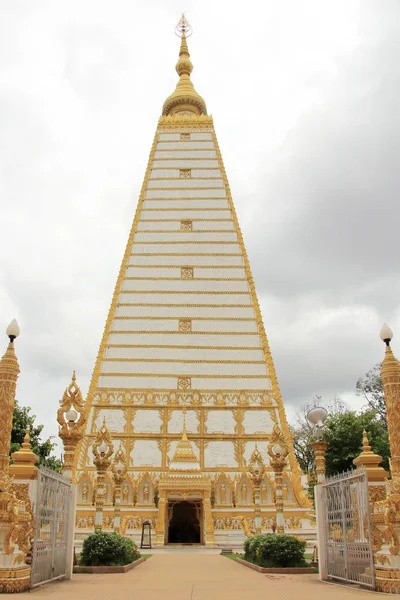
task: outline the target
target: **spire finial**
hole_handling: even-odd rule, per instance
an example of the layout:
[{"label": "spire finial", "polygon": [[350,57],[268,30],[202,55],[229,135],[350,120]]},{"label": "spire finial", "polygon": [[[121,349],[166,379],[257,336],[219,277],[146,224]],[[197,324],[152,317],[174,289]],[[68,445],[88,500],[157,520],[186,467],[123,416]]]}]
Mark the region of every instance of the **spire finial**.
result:
[{"label": "spire finial", "polygon": [[371,446],[369,445],[369,441],[368,439],[366,430],[364,428],[363,433],[363,452],[370,452],[371,450]]},{"label": "spire finial", "polygon": [[192,33],[192,28],[183,13],[175,29],[175,33],[181,38],[181,42],[178,61],[176,65],[176,70],[180,78],[177,84],[175,91],[168,97],[163,106],[162,115],[165,116],[178,114],[189,115],[198,115],[207,114],[206,106],[202,97],[196,92],[190,79],[190,75],[193,68],[187,43],[187,39]]}]

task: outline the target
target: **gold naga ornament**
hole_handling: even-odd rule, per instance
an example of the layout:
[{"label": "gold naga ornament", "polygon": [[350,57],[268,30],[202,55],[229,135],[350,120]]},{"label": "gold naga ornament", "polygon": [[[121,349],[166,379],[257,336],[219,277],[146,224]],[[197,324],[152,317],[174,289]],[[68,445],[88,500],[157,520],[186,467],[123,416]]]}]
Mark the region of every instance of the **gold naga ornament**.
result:
[{"label": "gold naga ornament", "polygon": [[82,438],[84,434],[84,430],[87,420],[87,414],[84,407],[84,403],[81,391],[76,382],[76,375],[74,370],[70,384],[65,390],[62,398],[60,402],[60,406],[57,412],[57,422],[60,424],[59,435],[63,442],[65,452],[64,457],[63,473],[72,479],[73,465],[76,447],[78,443]]}]

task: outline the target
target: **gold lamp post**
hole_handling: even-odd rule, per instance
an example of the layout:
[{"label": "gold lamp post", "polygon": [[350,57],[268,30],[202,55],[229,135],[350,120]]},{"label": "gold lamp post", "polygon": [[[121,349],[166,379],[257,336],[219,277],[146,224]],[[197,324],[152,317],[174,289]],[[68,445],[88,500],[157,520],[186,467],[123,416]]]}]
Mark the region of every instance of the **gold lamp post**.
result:
[{"label": "gold lamp post", "polygon": [[0,593],[11,593],[24,591],[30,588],[30,567],[25,563],[30,550],[33,526],[33,518],[29,496],[29,484],[16,484],[10,475],[9,464],[10,460],[9,456],[16,387],[18,376],[20,372],[18,361],[14,349],[14,341],[20,332],[17,322],[13,319],[6,331],[9,341],[7,349],[0,361]]},{"label": "gold lamp post", "polygon": [[64,447],[64,456],[63,473],[68,479],[72,480],[74,458],[77,445],[84,435],[84,428],[87,421],[87,415],[85,409],[81,391],[76,382],[75,370],[72,376],[72,380],[70,384],[66,389],[60,402],[60,406],[57,412],[57,420],[60,426],[59,431],[59,437],[62,439]]},{"label": "gold lamp post", "polygon": [[111,463],[110,458],[113,452],[114,448],[104,417],[103,423],[98,432],[93,447],[94,463],[97,470],[96,502],[95,531],[102,531],[103,515],[103,510],[105,491],[105,474]]},{"label": "gold lamp post", "polygon": [[310,444],[314,451],[316,463],[317,482],[321,483],[325,480],[326,470],[325,456],[329,443],[322,440],[324,428],[324,423],[328,415],[328,413],[326,409],[322,407],[315,407],[309,411],[306,418],[313,427],[315,440]]},{"label": "gold lamp post", "polygon": [[256,444],[252,454],[250,458],[249,465],[249,472],[253,482],[254,486],[254,494],[255,516],[255,527],[256,533],[261,533],[261,498],[260,487],[264,477],[265,473],[265,466],[261,455],[258,449]]},{"label": "gold lamp post", "polygon": [[120,515],[121,507],[120,509],[121,499],[121,490],[122,484],[126,476],[127,469],[126,462],[125,454],[120,447],[116,453],[115,453],[112,466],[112,472],[115,486],[114,499],[114,531],[119,533],[120,529]]},{"label": "gold lamp post", "polygon": [[277,425],[274,425],[270,443],[268,447],[268,453],[270,457],[270,463],[275,475],[275,489],[276,525],[276,530],[278,534],[284,534],[283,496],[283,473],[287,463],[286,459],[288,452],[282,433]]}]

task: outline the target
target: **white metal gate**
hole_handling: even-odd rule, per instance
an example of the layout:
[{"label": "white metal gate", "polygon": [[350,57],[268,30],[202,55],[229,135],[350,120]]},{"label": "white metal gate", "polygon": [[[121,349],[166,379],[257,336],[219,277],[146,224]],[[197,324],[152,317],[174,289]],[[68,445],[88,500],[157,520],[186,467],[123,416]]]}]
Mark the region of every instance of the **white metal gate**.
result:
[{"label": "white metal gate", "polygon": [[375,589],[375,576],[370,525],[370,512],[367,475],[365,471],[357,470],[327,479],[322,485],[322,508],[324,515],[326,566],[328,577],[348,582],[356,583]]},{"label": "white metal gate", "polygon": [[71,500],[71,483],[57,472],[41,467],[38,472],[36,501],[33,508],[34,512],[34,537],[31,572],[31,587],[66,576],[67,554],[67,543],[69,520],[69,507]]}]

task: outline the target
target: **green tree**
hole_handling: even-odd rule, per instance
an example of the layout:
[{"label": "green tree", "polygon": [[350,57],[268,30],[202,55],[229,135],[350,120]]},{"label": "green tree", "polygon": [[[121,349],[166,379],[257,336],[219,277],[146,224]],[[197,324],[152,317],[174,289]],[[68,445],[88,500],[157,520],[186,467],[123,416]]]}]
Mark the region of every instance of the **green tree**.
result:
[{"label": "green tree", "polygon": [[51,437],[44,441],[41,440],[41,435],[44,425],[35,425],[36,416],[31,414],[31,407],[20,406],[19,402],[15,400],[13,415],[13,419],[11,435],[11,441],[10,454],[18,450],[21,446],[23,442],[27,427],[30,426],[30,439],[33,452],[39,456],[39,464],[60,472],[62,467],[61,461],[52,454],[56,444],[53,442]]},{"label": "green tree", "polygon": [[342,472],[353,468],[353,459],[357,457],[362,451],[362,443],[363,431],[365,428],[372,450],[376,453],[382,456],[383,460],[381,466],[388,470],[389,466],[390,448],[387,429],[375,410],[368,410],[359,412],[353,411],[348,411],[342,414],[330,415],[325,422],[326,430],[325,428],[324,438],[329,444],[326,456],[326,472],[327,476]]},{"label": "green tree", "polygon": [[377,411],[377,415],[383,422],[385,427],[387,428],[387,422],[386,407],[384,397],[383,384],[380,375],[381,364],[379,362],[365,374],[364,378],[359,378],[356,385],[356,394],[365,398],[367,402],[368,407]]}]

